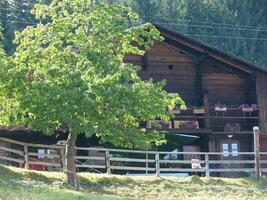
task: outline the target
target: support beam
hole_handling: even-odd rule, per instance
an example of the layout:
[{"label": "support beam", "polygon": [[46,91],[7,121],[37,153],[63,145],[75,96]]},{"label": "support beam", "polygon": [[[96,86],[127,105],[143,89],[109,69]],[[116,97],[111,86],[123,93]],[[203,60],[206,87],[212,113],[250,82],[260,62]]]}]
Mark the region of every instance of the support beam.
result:
[{"label": "support beam", "polygon": [[254,139],[254,148],[255,164],[255,175],[258,180],[260,177],[260,162],[259,147],[259,136],[260,132],[259,127],[253,127]]},{"label": "support beam", "polygon": [[201,67],[202,65],[206,60],[208,56],[208,54],[207,53],[203,53],[200,57],[197,58],[195,66],[196,68],[196,79],[195,92],[195,96],[197,99],[197,106],[202,106],[203,104],[203,93],[202,80],[202,76]]},{"label": "support beam", "polygon": [[142,57],[142,70],[145,71],[147,70],[148,64],[148,56],[147,51]]},{"label": "support beam", "polygon": [[[263,73],[257,73],[256,87],[257,101],[258,106],[259,110],[259,121],[260,129],[262,133],[267,133],[267,75]],[[267,149],[261,149],[261,151],[266,151]]]}]

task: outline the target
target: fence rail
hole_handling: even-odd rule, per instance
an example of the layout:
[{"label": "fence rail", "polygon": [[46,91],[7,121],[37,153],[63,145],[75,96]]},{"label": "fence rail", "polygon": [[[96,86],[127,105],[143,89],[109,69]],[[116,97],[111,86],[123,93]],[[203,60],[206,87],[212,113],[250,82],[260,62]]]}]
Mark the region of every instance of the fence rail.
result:
[{"label": "fence rail", "polygon": [[[75,147],[76,153],[75,157],[77,170],[81,171],[96,170],[110,174],[112,173],[127,174],[140,174],[144,173],[159,176],[166,174],[185,173],[189,174],[196,173],[205,176],[221,176],[236,173],[256,173],[256,159],[255,152],[239,152],[237,153],[227,152],[227,154],[220,152],[182,152],[150,151],[102,148],[90,147]],[[33,144],[16,141],[0,137],[0,163],[22,167],[29,169],[59,171],[65,171],[65,146],[55,145]],[[259,152],[260,160],[260,171],[265,172],[267,171],[267,152]]]}]

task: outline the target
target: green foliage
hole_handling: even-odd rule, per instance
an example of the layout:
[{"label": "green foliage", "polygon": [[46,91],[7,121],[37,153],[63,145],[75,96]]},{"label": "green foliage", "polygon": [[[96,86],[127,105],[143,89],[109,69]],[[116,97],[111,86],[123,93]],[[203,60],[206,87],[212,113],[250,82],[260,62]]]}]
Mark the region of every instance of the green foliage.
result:
[{"label": "green foliage", "polygon": [[8,125],[24,124],[31,129],[41,131],[48,134],[53,134],[55,130],[60,130],[63,126],[75,133],[85,133],[89,136],[96,134],[104,142],[110,142],[117,146],[138,147],[145,147],[152,142],[158,143],[163,142],[163,135],[156,131],[148,131],[139,128],[140,122],[158,118],[167,119],[171,116],[167,111],[167,107],[173,108],[175,104],[185,105],[178,95],[168,94],[163,90],[164,82],[154,84],[152,80],[146,81],[141,80],[137,74],[140,67],[124,63],[123,59],[125,54],[130,53],[142,55],[155,41],[161,39],[160,34],[152,24],[139,25],[137,15],[130,8],[117,5],[110,5],[103,3],[93,4],[88,0],[55,0],[49,5],[36,5],[32,12],[38,20],[50,21],[44,25],[29,26],[21,32],[17,32],[15,41],[18,46],[14,55],[10,60],[9,64],[1,68],[0,74],[1,96],[1,106],[5,109],[1,111],[1,123]]}]

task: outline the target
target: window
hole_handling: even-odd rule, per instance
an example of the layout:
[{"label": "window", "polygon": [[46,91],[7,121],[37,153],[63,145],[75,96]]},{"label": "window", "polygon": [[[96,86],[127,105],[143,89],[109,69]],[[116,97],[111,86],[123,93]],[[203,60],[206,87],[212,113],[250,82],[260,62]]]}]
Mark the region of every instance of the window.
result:
[{"label": "window", "polygon": [[237,143],[233,143],[231,144],[232,152],[232,156],[238,156],[238,144]]},{"label": "window", "polygon": [[[38,158],[45,158],[44,153],[45,155],[45,149],[38,149]],[[39,154],[40,154],[40,155],[39,156]]]},{"label": "window", "polygon": [[38,156],[38,158],[49,158],[49,155],[53,154],[53,151],[49,149],[39,149],[37,150]]},{"label": "window", "polygon": [[238,142],[230,141],[229,142],[227,141],[222,143],[221,144],[221,149],[224,157],[230,157],[228,156],[235,157],[239,156],[239,146]]},{"label": "window", "polygon": [[173,70],[174,65],[173,67],[173,65],[169,65],[168,68],[169,70]]},{"label": "window", "polygon": [[229,145],[224,143],[223,145],[222,143],[222,147],[223,155],[224,157],[228,157],[229,155]]}]

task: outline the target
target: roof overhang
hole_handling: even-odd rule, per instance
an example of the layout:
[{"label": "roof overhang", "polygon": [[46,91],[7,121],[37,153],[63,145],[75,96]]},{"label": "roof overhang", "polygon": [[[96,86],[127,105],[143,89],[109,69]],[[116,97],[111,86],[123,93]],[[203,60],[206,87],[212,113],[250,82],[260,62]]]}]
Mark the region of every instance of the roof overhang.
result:
[{"label": "roof overhang", "polygon": [[267,73],[267,68],[261,67],[231,54],[218,49],[198,40],[181,33],[169,28],[167,28],[159,24],[154,24],[159,31],[160,31],[162,36],[166,39],[163,41],[170,45],[173,45],[187,52],[189,52],[195,55],[200,56],[204,54],[207,54],[209,59],[217,61],[231,66],[248,73],[251,74],[255,74],[256,72],[260,72]]}]

